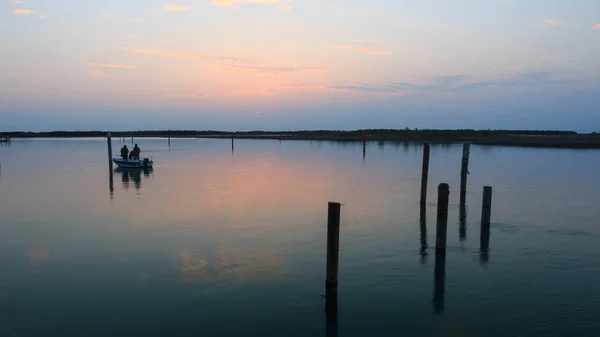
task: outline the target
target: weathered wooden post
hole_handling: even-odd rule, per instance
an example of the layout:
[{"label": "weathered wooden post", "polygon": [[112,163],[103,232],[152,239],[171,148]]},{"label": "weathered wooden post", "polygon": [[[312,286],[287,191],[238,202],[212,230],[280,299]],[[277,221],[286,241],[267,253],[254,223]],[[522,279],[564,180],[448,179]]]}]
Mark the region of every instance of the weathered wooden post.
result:
[{"label": "weathered wooden post", "polygon": [[111,174],[112,172],[112,162],[113,164],[112,157],[112,143],[111,132],[107,132],[107,140],[108,154],[109,166],[111,170]]},{"label": "weathered wooden post", "polygon": [[466,223],[467,215],[467,208],[465,204],[460,204],[459,207],[459,237],[460,241],[466,241],[467,237],[467,221]]},{"label": "weathered wooden post", "polygon": [[132,133],[131,138],[131,144],[134,144],[134,138]]},{"label": "weathered wooden post", "polygon": [[362,138],[363,148],[362,147],[363,159],[367,158],[366,157],[366,138],[363,134]]},{"label": "weathered wooden post", "polygon": [[427,237],[426,212],[426,208],[424,204],[420,204],[420,216],[419,220],[420,228],[420,250],[421,264],[426,264],[426,258],[428,254],[427,252],[428,248]]},{"label": "weathered wooden post", "polygon": [[331,310],[337,306],[338,267],[339,249],[340,216],[341,204],[336,202],[328,202],[328,209],[327,234],[327,250],[326,273],[326,310]]},{"label": "weathered wooden post", "polygon": [[470,149],[470,144],[466,143],[467,144],[463,144],[462,163],[461,168],[461,172],[460,195],[460,204],[464,204],[466,200],[467,177],[469,173],[468,169]]},{"label": "weathered wooden post", "polygon": [[171,138],[169,135],[168,140],[168,145],[170,148],[171,144]]},{"label": "weathered wooden post", "polygon": [[425,144],[424,146],[423,153],[422,174],[421,187],[420,204],[423,205],[426,203],[427,195],[428,169],[429,169],[430,145],[430,144]]},{"label": "weathered wooden post", "polygon": [[438,202],[437,213],[436,236],[436,250],[446,250],[447,223],[448,213],[449,189],[449,185],[446,183],[441,183],[438,187]]},{"label": "weathered wooden post", "polygon": [[481,225],[480,244],[481,255],[480,258],[481,262],[487,263],[489,257],[488,253],[489,249],[490,231],[491,215],[492,193],[492,186],[484,186],[483,190],[482,211]]},{"label": "weathered wooden post", "polygon": [[107,144],[108,150],[109,170],[109,188],[111,201],[113,198],[114,187],[113,184],[113,174],[112,147],[112,143],[111,132],[107,132]]}]

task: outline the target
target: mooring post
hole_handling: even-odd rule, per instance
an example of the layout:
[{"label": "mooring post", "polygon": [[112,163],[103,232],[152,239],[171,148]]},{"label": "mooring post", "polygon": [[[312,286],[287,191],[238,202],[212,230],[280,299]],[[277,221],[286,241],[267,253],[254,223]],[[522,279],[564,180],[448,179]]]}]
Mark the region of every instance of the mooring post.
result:
[{"label": "mooring post", "polygon": [[366,137],[364,135],[360,138],[362,138],[363,148],[363,159],[367,158],[366,157]]},{"label": "mooring post", "polygon": [[467,237],[467,206],[464,204],[460,204],[459,207],[459,240],[462,241],[466,241]]},{"label": "mooring post", "polygon": [[108,154],[109,166],[111,170],[111,174],[112,172],[112,145],[111,132],[107,132],[107,140]]},{"label": "mooring post", "polygon": [[169,135],[168,140],[168,145],[170,148],[171,144],[171,138]]},{"label": "mooring post", "polygon": [[421,189],[420,204],[422,205],[426,203],[427,195],[428,170],[429,168],[430,146],[430,144],[425,144],[424,147],[423,152],[422,175],[421,185]]},{"label": "mooring post", "polygon": [[466,143],[463,146],[462,161],[461,168],[461,172],[460,195],[460,204],[464,204],[466,200],[467,175],[469,174],[468,168],[469,160],[470,148],[470,144]]},{"label": "mooring post", "polygon": [[337,296],[338,274],[339,248],[340,216],[341,204],[336,202],[328,202],[328,209],[327,234],[327,250],[326,273],[326,310],[331,310],[335,307],[337,307]]},{"label": "mooring post", "polygon": [[420,229],[420,250],[421,264],[426,264],[426,259],[428,254],[427,252],[428,248],[427,237],[426,212],[426,208],[424,204],[420,204],[420,215],[419,219]]},{"label": "mooring post", "polygon": [[492,186],[484,186],[483,189],[482,212],[481,224],[480,247],[481,251],[481,255],[480,259],[484,263],[488,261],[488,255],[490,235],[491,212],[492,196]]},{"label": "mooring post", "polygon": [[446,183],[441,183],[438,187],[438,202],[437,213],[436,236],[436,250],[446,250],[447,225],[448,212],[449,190],[449,185]]},{"label": "mooring post", "polygon": [[234,150],[234,136],[232,133],[231,138],[231,147],[233,153]]}]

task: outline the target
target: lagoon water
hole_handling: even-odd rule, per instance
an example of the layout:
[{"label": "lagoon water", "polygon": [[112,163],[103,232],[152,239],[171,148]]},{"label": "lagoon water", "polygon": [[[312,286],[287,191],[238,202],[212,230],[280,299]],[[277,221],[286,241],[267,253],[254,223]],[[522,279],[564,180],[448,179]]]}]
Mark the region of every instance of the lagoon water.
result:
[{"label": "lagoon water", "polygon": [[[220,336],[326,336],[324,300],[327,201],[342,201],[338,322],[338,336],[600,336],[600,206],[600,151],[472,146],[467,202],[464,212],[458,206],[461,145],[432,146],[426,219],[420,219],[419,198],[422,145],[369,143],[363,160],[361,144],[299,141],[237,140],[232,154],[230,140],[208,139],[173,139],[169,148],[165,139],[137,139],[143,154],[156,160],[153,172],[114,171],[111,185],[105,139],[18,139],[0,149],[0,336]],[[451,188],[445,275],[437,284],[438,296],[434,302],[435,224],[437,183],[448,182]],[[493,186],[492,222],[489,253],[479,251],[482,186]],[[113,138],[115,156],[122,142]]]}]

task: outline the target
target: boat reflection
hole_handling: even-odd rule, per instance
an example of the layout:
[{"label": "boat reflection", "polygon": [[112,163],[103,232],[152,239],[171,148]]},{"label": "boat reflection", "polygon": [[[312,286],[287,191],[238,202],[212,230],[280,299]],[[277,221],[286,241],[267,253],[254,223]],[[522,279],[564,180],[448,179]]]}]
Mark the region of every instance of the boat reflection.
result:
[{"label": "boat reflection", "polygon": [[152,169],[134,169],[124,168],[118,167],[113,171],[121,175],[121,180],[124,188],[128,190],[132,183],[136,190],[140,190],[142,181],[142,173],[145,178],[151,177]]}]

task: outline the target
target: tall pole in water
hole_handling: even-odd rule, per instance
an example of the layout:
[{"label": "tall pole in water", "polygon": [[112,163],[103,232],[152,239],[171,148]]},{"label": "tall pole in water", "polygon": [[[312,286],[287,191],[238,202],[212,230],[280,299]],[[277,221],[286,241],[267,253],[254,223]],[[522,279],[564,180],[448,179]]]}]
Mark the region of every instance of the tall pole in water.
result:
[{"label": "tall pole in water", "polygon": [[425,144],[424,146],[423,153],[422,174],[421,189],[420,204],[423,205],[426,203],[427,195],[428,171],[429,167],[430,148],[430,144]]},{"label": "tall pole in water", "polygon": [[112,171],[112,145],[111,132],[107,132],[107,139],[108,155],[109,165]]},{"label": "tall pole in water", "polygon": [[339,243],[340,221],[341,204],[336,202],[328,202],[328,209],[327,234],[327,249],[326,272],[326,310],[331,310],[337,307],[338,268],[339,254]]},{"label": "tall pole in water", "polygon": [[468,168],[469,160],[470,148],[470,144],[463,144],[462,162],[461,167],[461,172],[460,195],[460,204],[464,204],[466,200],[467,175],[469,174]]}]

